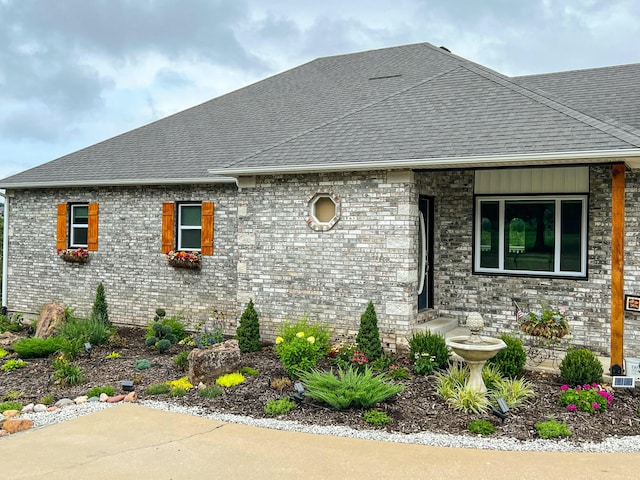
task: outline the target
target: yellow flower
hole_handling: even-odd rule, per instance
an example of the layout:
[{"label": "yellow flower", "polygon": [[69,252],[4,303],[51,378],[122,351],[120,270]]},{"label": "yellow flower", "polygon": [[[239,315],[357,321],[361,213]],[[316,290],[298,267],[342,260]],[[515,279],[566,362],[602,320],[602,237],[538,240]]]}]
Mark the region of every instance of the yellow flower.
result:
[{"label": "yellow flower", "polygon": [[275,341],[276,344],[279,344],[283,342],[285,340],[280,336],[278,336]]},{"label": "yellow flower", "polygon": [[296,337],[300,338],[304,338],[305,334],[304,336],[304,332],[301,331],[297,333],[296,336]]},{"label": "yellow flower", "polygon": [[310,335],[307,339],[308,342],[312,344],[315,343],[315,337],[311,336]]}]

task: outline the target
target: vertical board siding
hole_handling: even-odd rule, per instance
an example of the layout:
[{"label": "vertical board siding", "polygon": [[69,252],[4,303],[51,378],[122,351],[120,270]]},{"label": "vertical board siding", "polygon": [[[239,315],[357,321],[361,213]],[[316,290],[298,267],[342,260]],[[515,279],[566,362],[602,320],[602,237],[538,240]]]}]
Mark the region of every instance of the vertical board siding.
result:
[{"label": "vertical board siding", "polygon": [[475,176],[475,194],[499,194],[582,193],[589,192],[589,167],[564,167],[562,168],[536,168],[485,170],[477,170]]}]

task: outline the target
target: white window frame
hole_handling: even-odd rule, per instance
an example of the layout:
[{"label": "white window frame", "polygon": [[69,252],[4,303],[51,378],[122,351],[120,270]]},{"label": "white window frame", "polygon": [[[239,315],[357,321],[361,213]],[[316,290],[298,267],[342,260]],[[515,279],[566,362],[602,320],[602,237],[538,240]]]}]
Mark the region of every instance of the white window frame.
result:
[{"label": "white window frame", "polygon": [[[477,196],[475,202],[474,229],[474,273],[488,273],[508,275],[523,275],[537,277],[562,277],[587,278],[587,241],[588,195],[545,195],[515,196],[497,195],[495,196]],[[554,266],[553,271],[514,270],[504,268],[505,258],[504,248],[505,226],[504,220],[505,212],[505,201],[521,201],[523,200],[544,201],[555,201],[555,232],[554,257]],[[580,271],[578,272],[560,270],[561,214],[561,201],[578,200],[582,202]],[[499,221],[498,268],[481,267],[481,230],[482,226],[481,209],[482,202],[498,202],[499,212]]]},{"label": "white window frame", "polygon": [[178,203],[178,212],[177,231],[178,235],[177,250],[182,250],[198,252],[201,251],[201,248],[184,248],[182,245],[182,232],[185,230],[198,230],[201,236],[202,226],[202,215],[201,213],[200,224],[199,226],[194,226],[182,225],[182,207],[198,207],[202,208],[202,204],[198,202],[185,202],[183,203]]},{"label": "white window frame", "polygon": [[[79,243],[75,241],[76,234],[76,230],[81,229],[86,230],[88,240],[88,225],[89,227],[88,203],[78,203],[74,204],[70,204],[69,215],[69,229],[70,233],[69,238],[69,248],[88,248],[88,243]],[[87,207],[87,223],[84,224],[80,223],[74,223],[74,210],[78,207]]]}]

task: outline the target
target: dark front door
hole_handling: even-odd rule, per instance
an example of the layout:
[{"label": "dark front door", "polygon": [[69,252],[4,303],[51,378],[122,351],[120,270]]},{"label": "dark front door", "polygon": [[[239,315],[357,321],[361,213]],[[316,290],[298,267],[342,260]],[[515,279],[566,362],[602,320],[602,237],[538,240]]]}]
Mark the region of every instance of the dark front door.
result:
[{"label": "dark front door", "polygon": [[419,196],[418,249],[418,273],[419,277],[418,288],[418,310],[433,308],[433,242],[434,218],[433,197]]}]

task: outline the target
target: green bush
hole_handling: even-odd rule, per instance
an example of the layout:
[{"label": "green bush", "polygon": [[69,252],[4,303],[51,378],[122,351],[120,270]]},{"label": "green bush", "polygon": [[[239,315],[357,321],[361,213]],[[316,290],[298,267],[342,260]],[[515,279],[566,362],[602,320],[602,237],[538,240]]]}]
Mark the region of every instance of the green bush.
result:
[{"label": "green bush", "polygon": [[389,424],[391,421],[391,419],[386,412],[381,411],[372,409],[373,410],[369,410],[363,414],[363,420],[367,423],[371,425],[378,426],[383,426]]},{"label": "green bush", "polygon": [[213,386],[208,386],[198,391],[198,395],[202,398],[214,398],[220,396],[224,393],[223,389],[217,385],[211,385]]},{"label": "green bush", "polygon": [[112,386],[95,386],[97,387],[93,387],[87,391],[86,396],[90,398],[94,397],[98,397],[103,393],[107,394],[109,397],[113,396],[115,392],[115,388]]},{"label": "green bush", "polygon": [[49,406],[53,405],[55,401],[55,397],[50,393],[43,395],[38,401],[38,403],[40,403],[44,405]]},{"label": "green bush", "polygon": [[560,365],[560,375],[564,382],[571,386],[576,386],[585,384],[602,383],[603,368],[601,363],[593,352],[585,348],[580,349],[572,349],[567,352]]},{"label": "green bush", "polygon": [[483,419],[476,419],[468,424],[468,430],[472,433],[480,435],[490,435],[496,432],[496,428],[493,423]]},{"label": "green bush", "polygon": [[414,370],[419,374],[431,374],[434,368],[429,371],[428,365],[422,365],[430,363],[437,369],[444,369],[448,367],[450,354],[449,350],[442,335],[437,334],[427,331],[425,332],[416,332],[409,338],[409,342],[410,352],[409,350],[410,359],[414,364]]},{"label": "green bush", "polygon": [[176,367],[181,371],[186,371],[188,367],[188,360],[189,350],[183,350],[174,357],[173,361]]},{"label": "green bush", "polygon": [[0,359],[3,358],[8,355],[8,351],[2,348],[0,348]]},{"label": "green bush", "polygon": [[520,379],[504,378],[494,383],[492,388],[489,392],[494,404],[497,405],[497,399],[500,398],[504,399],[509,408],[515,408],[521,405],[528,399],[536,395],[530,383],[525,379]]},{"label": "green bush", "polygon": [[185,396],[187,392],[184,388],[178,387],[171,389],[169,394],[173,397],[181,397]]},{"label": "green bush", "polygon": [[477,390],[469,388],[467,384],[455,389],[452,396],[446,401],[454,410],[477,414],[483,413],[487,411],[491,404],[489,399],[486,393],[478,392]]},{"label": "green bush", "polygon": [[272,415],[280,415],[285,414],[292,410],[296,406],[295,402],[291,400],[286,398],[275,400],[269,400],[264,408],[265,413]]},{"label": "green bush", "polygon": [[384,374],[374,375],[371,369],[367,367],[363,373],[351,367],[345,370],[339,369],[337,376],[330,372],[323,372],[316,370],[300,373],[300,379],[305,387],[305,395],[316,400],[326,403],[335,409],[340,410],[346,409],[352,406],[367,408],[385,400],[404,390],[404,386],[387,383],[387,378]]},{"label": "green bush", "polygon": [[240,319],[239,325],[236,330],[240,351],[244,353],[259,351],[262,347],[259,328],[259,318],[252,300],[250,300]]},{"label": "green bush", "polygon": [[60,332],[60,336],[70,340],[75,340],[83,344],[88,342],[93,346],[102,345],[107,343],[115,330],[106,323],[101,320],[92,316],[88,319],[69,318],[62,326]]},{"label": "green bush", "polygon": [[102,282],[100,282],[97,287],[94,301],[91,314],[90,319],[96,322],[102,323],[106,327],[110,327],[111,323],[109,319],[108,308],[106,300],[104,287]]},{"label": "green bush", "polygon": [[134,369],[139,370],[143,370],[148,369],[152,366],[151,365],[150,361],[146,359],[139,359],[135,361],[134,365]]},{"label": "green bush", "polygon": [[545,439],[563,437],[568,437],[572,434],[571,430],[567,427],[566,422],[560,422],[554,419],[551,419],[546,421],[542,421],[535,424],[536,431],[537,431],[540,438]]},{"label": "green bush", "polygon": [[19,369],[24,367],[28,364],[24,360],[18,359],[8,359],[0,368],[1,370],[7,372]]},{"label": "green bush", "polygon": [[154,395],[167,394],[171,391],[171,387],[166,383],[156,383],[158,384],[153,384],[148,387],[145,391],[146,395]]},{"label": "green bush", "polygon": [[359,329],[355,339],[358,346],[358,350],[364,353],[365,357],[371,362],[376,360],[382,356],[383,352],[379,331],[377,324],[377,316],[373,302],[369,301],[366,310],[361,316]]},{"label": "green bush", "polygon": [[294,324],[287,322],[284,323],[276,340],[275,351],[288,374],[292,377],[296,378],[300,372],[308,371],[315,367],[320,359],[327,355],[329,348],[329,336],[327,327],[323,325],[312,325],[308,323],[307,317],[301,319]]},{"label": "green bush", "polygon": [[229,373],[231,374],[222,375],[216,379],[216,384],[227,388],[243,383],[246,379],[242,374],[238,373]]},{"label": "green bush", "polygon": [[487,364],[496,366],[503,376],[511,378],[515,378],[519,376],[523,373],[527,358],[525,350],[520,339],[510,336],[504,332],[500,337],[508,347],[499,351],[496,356],[488,360]]},{"label": "green bush", "polygon": [[0,403],[0,414],[1,414],[7,410],[16,410],[20,411],[22,409],[23,405],[21,402],[11,401],[7,402],[4,402]]},{"label": "green bush", "polygon": [[259,374],[260,372],[254,368],[248,367],[245,366],[240,369],[240,373],[247,376],[255,376]]},{"label": "green bush", "polygon": [[32,337],[21,339],[14,343],[12,347],[17,354],[22,358],[44,358],[60,350],[61,341],[61,337],[52,337],[44,338]]},{"label": "green bush", "polygon": [[8,332],[19,332],[25,328],[23,321],[22,314],[18,313],[15,313],[10,316],[4,315],[0,315],[0,333]]},{"label": "green bush", "polygon": [[64,358],[58,358],[53,363],[54,371],[52,377],[54,381],[63,387],[73,386],[82,382],[84,378],[84,375],[80,367]]},{"label": "green bush", "polygon": [[179,341],[181,335],[183,339],[186,335],[185,326],[178,317],[164,318],[164,310],[158,308],[153,322],[147,328],[145,335],[145,345],[155,349],[162,353],[168,350],[171,346]]}]

